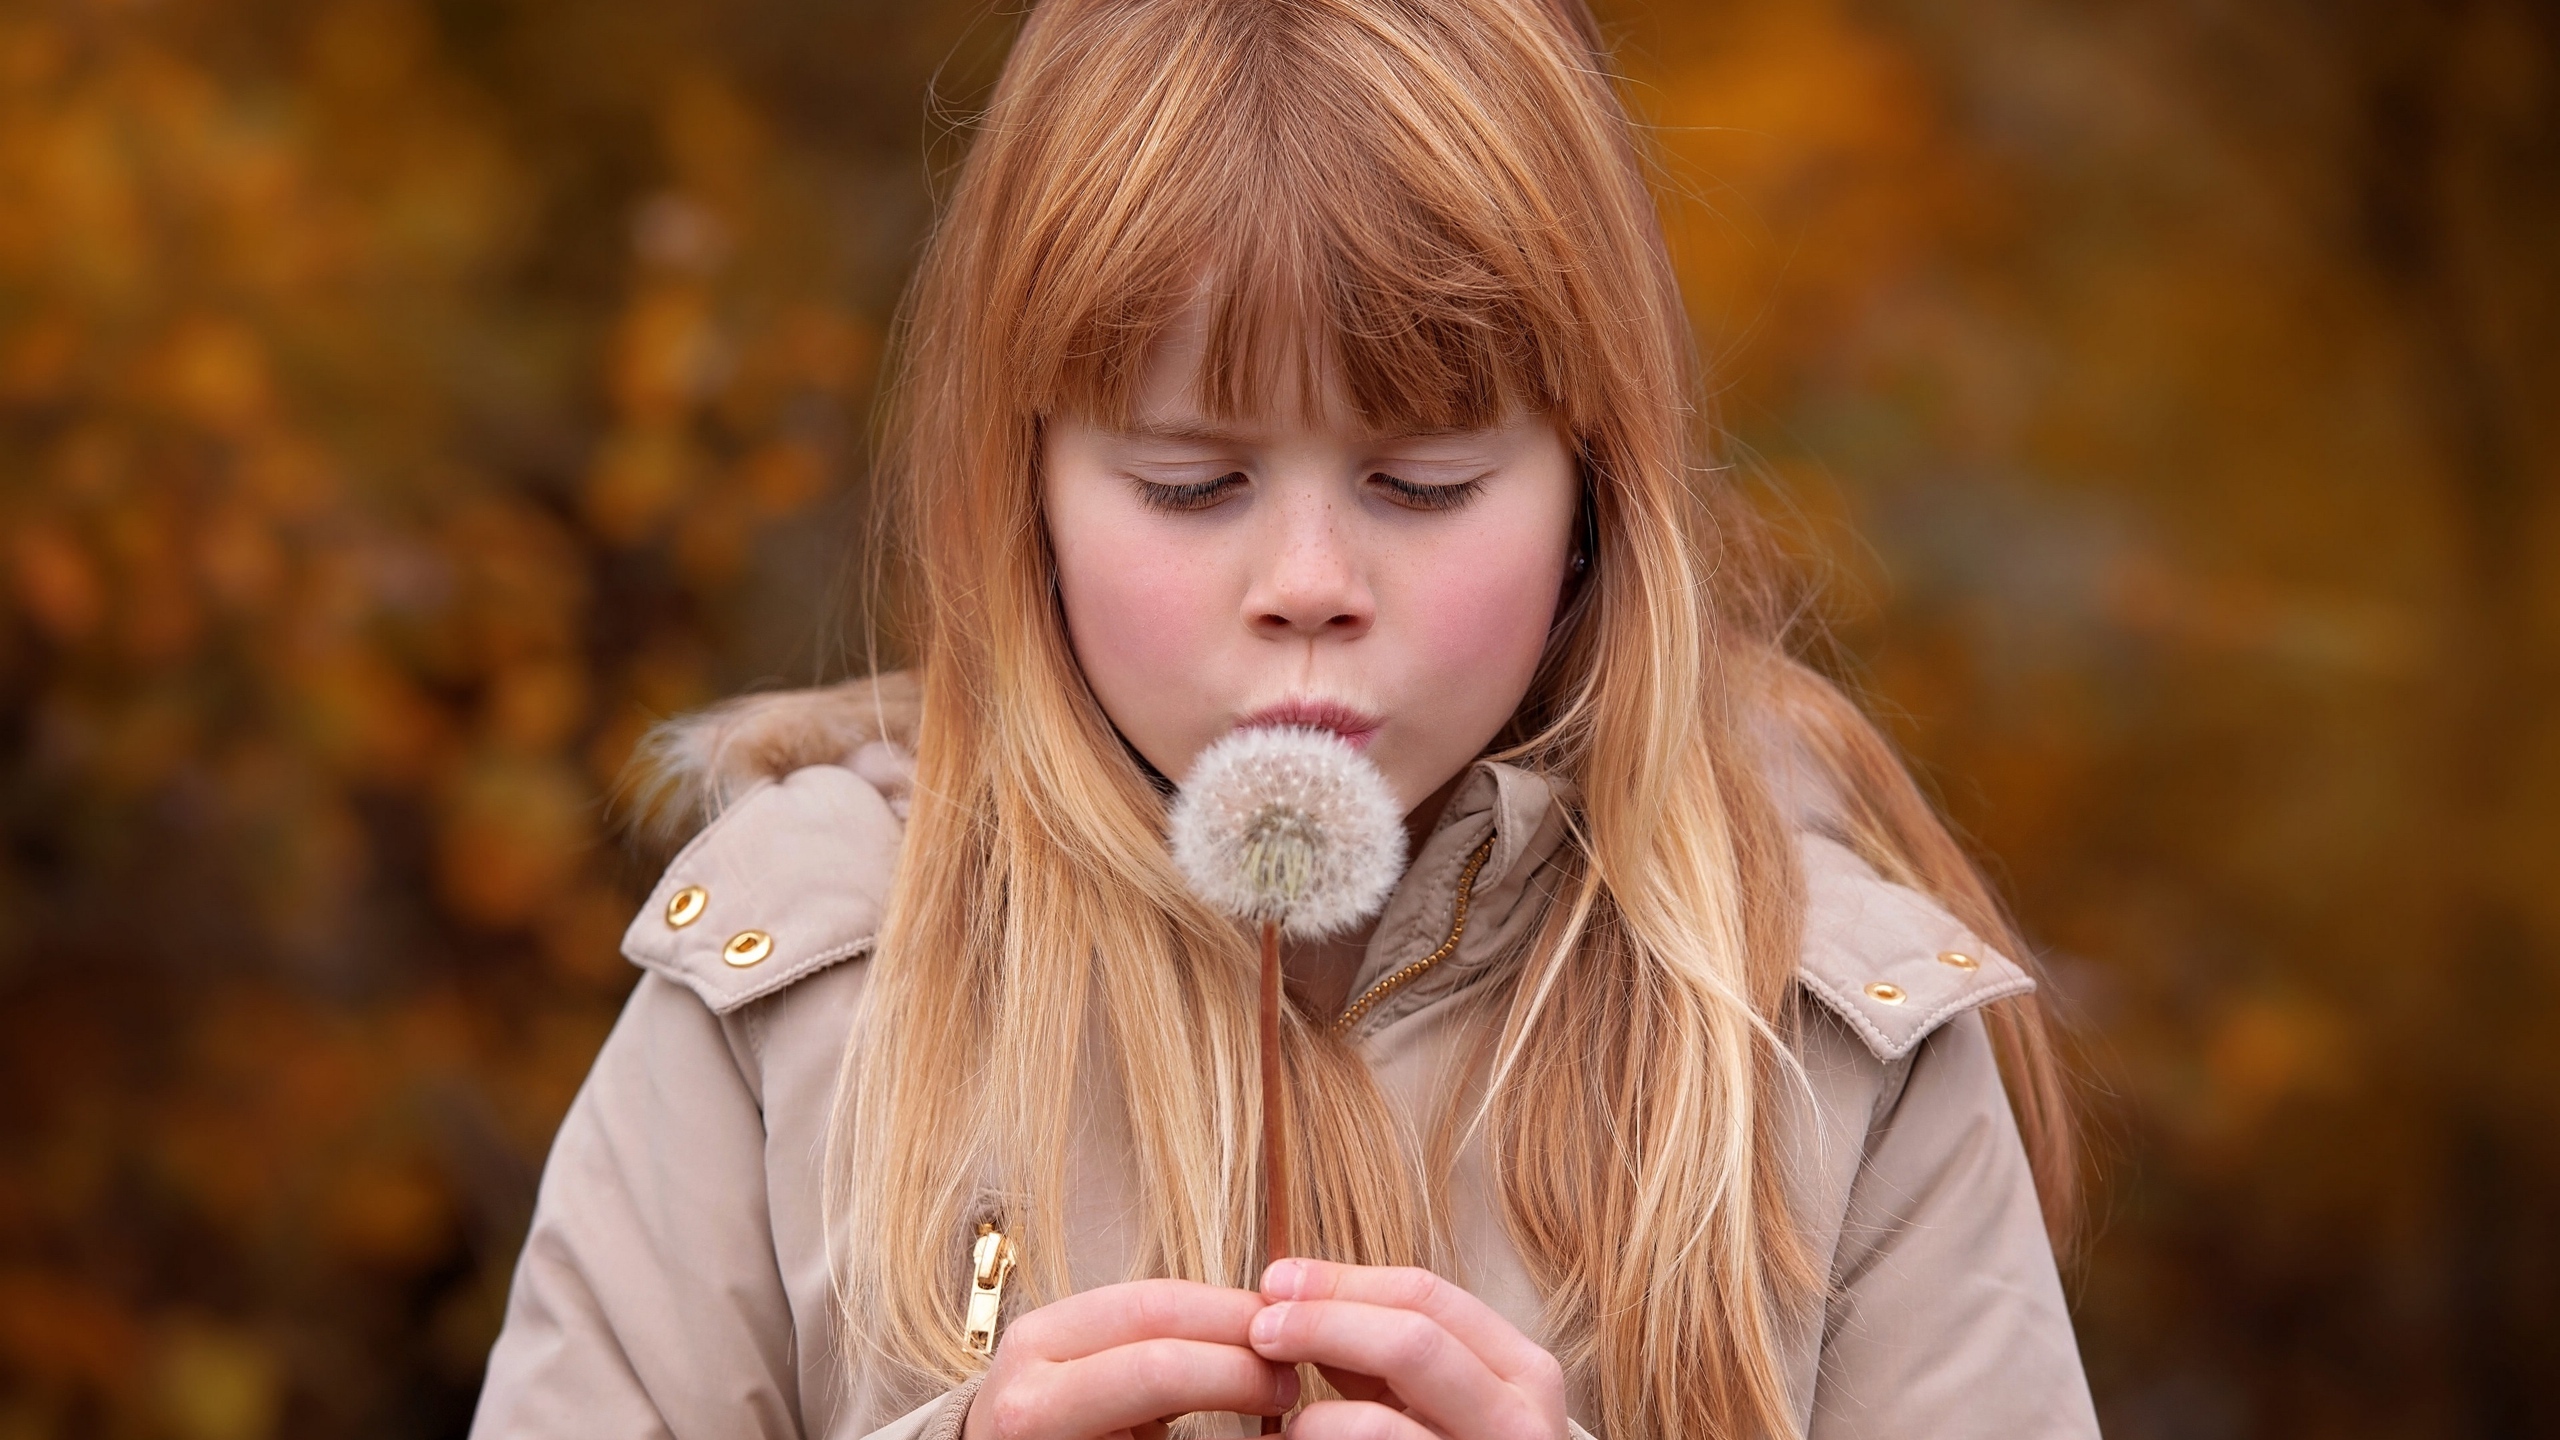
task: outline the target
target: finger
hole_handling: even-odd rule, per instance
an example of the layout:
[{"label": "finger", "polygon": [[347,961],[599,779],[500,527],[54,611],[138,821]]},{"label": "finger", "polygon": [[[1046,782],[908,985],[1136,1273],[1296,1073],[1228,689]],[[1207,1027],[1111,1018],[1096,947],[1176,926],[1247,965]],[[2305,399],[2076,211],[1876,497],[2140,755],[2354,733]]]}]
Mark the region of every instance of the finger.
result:
[{"label": "finger", "polygon": [[1299,1381],[1292,1367],[1267,1362],[1241,1347],[1180,1339],[1151,1339],[1029,1371],[993,1399],[1000,1412],[989,1416],[995,1434],[1093,1435],[1125,1430],[1133,1432],[1166,1416],[1201,1410],[1276,1415],[1295,1401]]},{"label": "finger", "polygon": [[1053,1361],[1072,1360],[1141,1340],[1173,1338],[1244,1347],[1251,1320],[1265,1302],[1254,1292],[1173,1279],[1153,1279],[1106,1286],[1070,1295],[1015,1319],[1005,1330],[1005,1344],[1035,1357]]},{"label": "finger", "polygon": [[1252,1329],[1254,1351],[1273,1361],[1310,1363],[1374,1376],[1386,1383],[1409,1410],[1443,1429],[1485,1430],[1487,1423],[1523,1408],[1524,1397],[1489,1368],[1479,1355],[1421,1312],[1340,1300],[1274,1302],[1255,1319]]},{"label": "finger", "polygon": [[1412,1267],[1359,1266],[1292,1257],[1271,1264],[1263,1276],[1262,1295],[1271,1300],[1344,1300],[1420,1312],[1474,1351],[1497,1374],[1510,1381],[1537,1371],[1550,1357],[1476,1295],[1430,1271]]},{"label": "finger", "polygon": [[1432,1433],[1407,1415],[1381,1404],[1358,1401],[1325,1401],[1309,1405],[1291,1421],[1287,1433],[1291,1440],[1432,1440]]},{"label": "finger", "polygon": [[1402,1408],[1390,1386],[1375,1376],[1328,1366],[1318,1366],[1319,1374],[1345,1399],[1383,1403],[1393,1408]]}]

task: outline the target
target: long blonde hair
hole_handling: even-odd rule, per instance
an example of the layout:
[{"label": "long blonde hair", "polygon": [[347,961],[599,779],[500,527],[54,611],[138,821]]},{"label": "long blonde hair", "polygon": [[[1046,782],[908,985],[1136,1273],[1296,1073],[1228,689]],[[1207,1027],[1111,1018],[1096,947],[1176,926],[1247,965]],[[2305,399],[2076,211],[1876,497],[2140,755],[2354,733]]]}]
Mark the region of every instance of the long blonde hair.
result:
[{"label": "long blonde hair", "polygon": [[[1251,952],[1232,926],[1189,898],[1164,856],[1162,794],[1090,695],[1067,645],[1035,479],[1043,415],[1124,419],[1150,347],[1197,305],[1207,307],[1201,404],[1224,417],[1331,372],[1360,416],[1382,427],[1483,426],[1517,403],[1559,415],[1579,446],[1591,564],[1500,753],[1569,783],[1568,886],[1487,1015],[1485,1138],[1506,1223],[1550,1301],[1552,1344],[1618,1438],[1791,1432],[1779,1337],[1819,1288],[1787,1217],[1778,1118],[1793,1026],[1799,897],[1791,830],[1766,777],[1775,734],[1837,793],[1841,828],[1886,873],[1937,894],[1985,936],[2020,954],[1983,885],[1871,725],[1835,689],[1785,656],[1753,521],[1704,459],[1687,330],[1639,151],[1580,0],[1043,0],[1016,43],[909,295],[885,455],[923,702],[912,818],[839,1101],[828,1206],[844,1255],[847,1335],[918,1376],[962,1375],[957,1244],[968,1219],[998,1209],[1020,1243],[1034,1300],[1067,1288],[1063,1222],[1083,1096],[1114,1093],[1131,1155],[1143,1271],[1250,1285],[1258,1266]],[[1357,1055],[1307,1016],[1290,1019],[1287,1062],[1307,1251],[1362,1263],[1434,1263],[1435,1166],[1448,1147],[1375,1144],[1399,1130]],[[2032,1000],[2000,1006],[1993,1023],[2050,1217],[2070,1213],[2073,1164],[2060,1083]]]}]

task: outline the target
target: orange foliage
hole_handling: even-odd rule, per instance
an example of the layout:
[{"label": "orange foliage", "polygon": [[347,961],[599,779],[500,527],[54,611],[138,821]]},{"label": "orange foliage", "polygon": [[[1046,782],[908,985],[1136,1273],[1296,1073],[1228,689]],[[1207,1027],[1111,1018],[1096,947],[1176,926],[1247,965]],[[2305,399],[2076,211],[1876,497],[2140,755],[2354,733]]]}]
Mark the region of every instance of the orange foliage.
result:
[{"label": "orange foliage", "polygon": [[[0,1436],[461,1433],[547,1141],[631,979],[613,949],[650,867],[616,838],[611,782],[649,720],[745,686],[841,669],[867,404],[948,113],[988,80],[1006,28],[961,5],[443,0],[101,1],[0,14],[0,1398]],[[1672,232],[1729,447],[1805,559],[1828,659],[1874,698],[2002,876],[2079,1017],[2101,1135],[2097,1243],[2081,1276],[2083,1337],[2111,1434],[2408,1435],[2547,1430],[2555,1403],[2528,1361],[2560,1344],[2549,1214],[2560,1207],[2560,889],[2560,514],[2554,511],[2555,40],[2548,17],[2512,0],[2443,7],[1922,5],[1913,0],[1604,4],[1656,140]]]}]

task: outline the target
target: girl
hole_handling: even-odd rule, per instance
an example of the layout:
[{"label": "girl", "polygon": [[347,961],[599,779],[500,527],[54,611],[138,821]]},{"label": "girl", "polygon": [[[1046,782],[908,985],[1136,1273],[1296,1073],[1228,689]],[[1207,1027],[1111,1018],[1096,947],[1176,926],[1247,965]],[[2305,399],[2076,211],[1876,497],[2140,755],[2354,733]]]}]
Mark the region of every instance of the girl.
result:
[{"label": "girl", "polygon": [[[1241,1432],[1284,1410],[1304,1437],[2058,1436],[2095,1433],[2049,1241],[2071,1213],[2073,1162],[2054,1061],[1997,908],[1868,723],[1781,649],[1748,517],[1699,456],[1682,314],[1637,149],[1578,0],[1046,0],[1030,15],[915,284],[889,435],[920,666],[829,692],[763,697],[675,727],[663,750],[715,819],[679,856],[625,939],[644,975],[557,1138],[478,1416],[479,1435],[1088,1437]],[[1363,746],[1407,808],[1413,863],[1366,934],[1291,949],[1287,1080],[1303,1258],[1260,1269],[1253,941],[1187,895],[1164,854],[1165,801],[1203,746],[1241,725],[1324,726]]]}]

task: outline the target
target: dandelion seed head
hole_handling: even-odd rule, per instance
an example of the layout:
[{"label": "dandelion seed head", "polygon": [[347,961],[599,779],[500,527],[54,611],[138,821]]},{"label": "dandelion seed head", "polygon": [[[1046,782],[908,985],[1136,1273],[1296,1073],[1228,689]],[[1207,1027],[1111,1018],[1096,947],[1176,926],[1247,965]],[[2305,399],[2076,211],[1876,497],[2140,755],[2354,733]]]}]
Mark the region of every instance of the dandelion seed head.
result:
[{"label": "dandelion seed head", "polygon": [[1171,810],[1169,839],[1174,861],[1196,896],[1223,912],[1249,922],[1277,921],[1290,938],[1317,939],[1353,928],[1383,906],[1403,868],[1405,838],[1400,808],[1381,774],[1358,750],[1332,731],[1305,727],[1259,727],[1233,732],[1199,755]]}]

